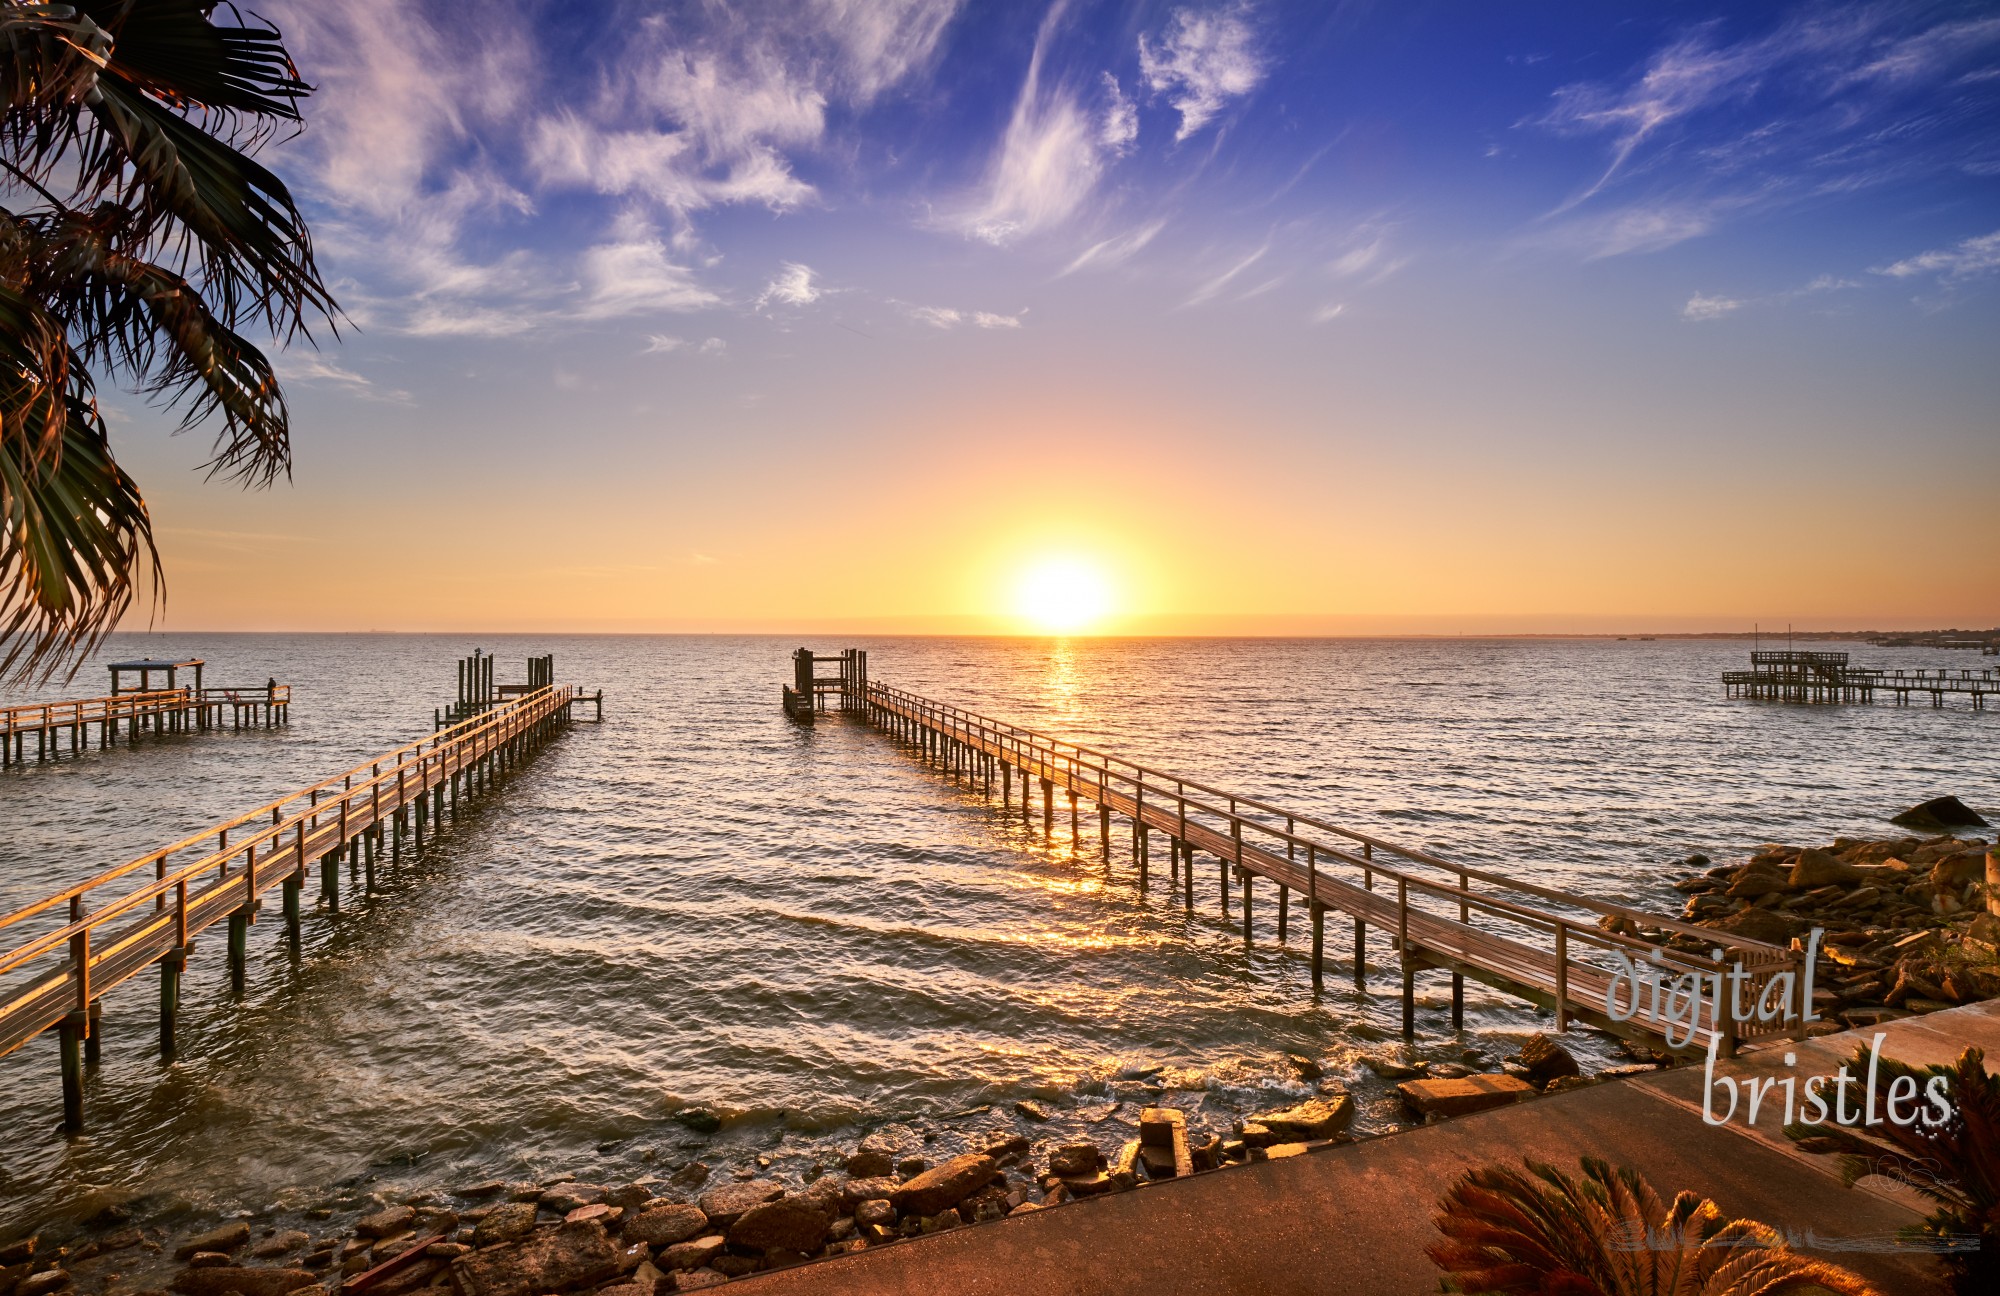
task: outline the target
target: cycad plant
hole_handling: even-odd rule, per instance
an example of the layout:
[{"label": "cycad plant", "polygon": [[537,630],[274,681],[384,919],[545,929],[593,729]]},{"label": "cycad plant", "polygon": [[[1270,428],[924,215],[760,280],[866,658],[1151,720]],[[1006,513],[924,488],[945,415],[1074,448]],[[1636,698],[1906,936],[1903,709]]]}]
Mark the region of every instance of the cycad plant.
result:
[{"label": "cycad plant", "polygon": [[1853,1272],[1792,1252],[1774,1229],[1752,1220],[1725,1221],[1716,1203],[1684,1190],[1667,1206],[1635,1171],[1586,1157],[1578,1180],[1551,1166],[1527,1160],[1524,1171],[1493,1165],[1469,1172],[1446,1191],[1434,1222],[1446,1238],[1426,1252],[1447,1276],[1446,1289],[1469,1294],[1504,1293],[1514,1296],[1742,1296],[1824,1292],[1845,1296],[1880,1296],[1876,1289]]},{"label": "cycad plant", "polygon": [[290,340],[315,317],[331,322],[337,309],[315,266],[306,224],[284,183],[251,157],[272,132],[298,124],[305,85],[275,30],[246,23],[230,8],[219,22],[214,0],[79,0],[71,4],[0,4],[0,315],[0,678],[46,677],[80,661],[130,606],[141,573],[161,577],[147,509],[138,486],[116,463],[93,392],[103,374],[179,410],[183,428],[212,420],[218,427],[209,473],[261,486],[290,470],[288,413],[269,361],[240,329]]},{"label": "cycad plant", "polygon": [[[1788,1125],[1784,1132],[1808,1152],[1840,1154],[1843,1179],[1850,1185],[1865,1175],[1882,1175],[1908,1184],[1937,1208],[1920,1223],[1904,1231],[1911,1243],[1938,1250],[1957,1291],[1970,1295],[2000,1292],[2000,1077],[1986,1073],[1982,1050],[1969,1046],[1952,1065],[1917,1068],[1887,1056],[1875,1058],[1877,1093],[1887,1093],[1901,1077],[1910,1079],[1917,1094],[1926,1094],[1931,1080],[1942,1078],[1949,1115],[1935,1126],[1920,1119],[1907,1125],[1880,1118],[1875,1125]],[[1858,1047],[1849,1066],[1858,1074],[1865,1074],[1871,1060],[1867,1047]]]}]

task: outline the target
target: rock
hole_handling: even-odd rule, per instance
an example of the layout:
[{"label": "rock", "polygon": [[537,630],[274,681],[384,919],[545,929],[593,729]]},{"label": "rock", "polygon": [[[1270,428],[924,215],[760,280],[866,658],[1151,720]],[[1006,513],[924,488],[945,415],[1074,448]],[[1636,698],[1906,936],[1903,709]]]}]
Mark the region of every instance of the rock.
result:
[{"label": "rock", "polygon": [[408,1206],[396,1206],[361,1217],[354,1226],[354,1232],[358,1237],[377,1238],[391,1237],[410,1230],[415,1223],[416,1211]]},{"label": "rock", "polygon": [[497,1196],[505,1192],[509,1186],[504,1181],[492,1180],[458,1189],[455,1195],[471,1199],[480,1199]]},{"label": "rock", "polygon": [[707,1235],[667,1247],[658,1258],[660,1265],[669,1270],[686,1270],[706,1267],[723,1249],[727,1241],[720,1235]]},{"label": "rock", "polygon": [[[1785,891],[1789,884],[1789,873],[1782,871],[1775,865],[1766,866],[1752,865],[1742,870],[1725,890],[1725,894],[1733,898],[1750,899]],[[1627,934],[1636,935],[1636,930]]]},{"label": "rock", "polygon": [[233,1267],[184,1270],[169,1285],[169,1290],[184,1296],[278,1296],[317,1283],[316,1276],[302,1269],[243,1268]]},{"label": "rock", "polygon": [[30,1235],[0,1247],[0,1266],[11,1266],[24,1263],[31,1259],[39,1242],[39,1235]]},{"label": "rock", "polygon": [[591,1219],[601,1220],[607,1229],[615,1226],[617,1219],[623,1214],[619,1209],[600,1203],[577,1207],[565,1214],[564,1223],[576,1223]]},{"label": "rock", "polygon": [[1244,1122],[1240,1132],[1240,1142],[1247,1148],[1262,1148],[1280,1140],[1270,1130],[1259,1122],[1253,1120]]},{"label": "rock", "polygon": [[452,1262],[451,1275],[458,1296],[536,1296],[599,1284],[622,1272],[624,1257],[599,1222],[591,1220],[576,1224],[565,1223],[520,1242],[471,1253]]},{"label": "rock", "polygon": [[691,1106],[674,1113],[673,1119],[684,1127],[701,1134],[712,1134],[721,1128],[722,1120],[718,1113],[706,1106]]},{"label": "rock", "polygon": [[1301,1080],[1314,1081],[1323,1077],[1323,1067],[1316,1061],[1303,1055],[1295,1054],[1286,1054],[1286,1060]]},{"label": "rock", "polygon": [[888,1199],[902,1185],[902,1181],[886,1176],[877,1178],[848,1180],[842,1187],[840,1210],[851,1213],[860,1202],[877,1199]]},{"label": "rock", "polygon": [[571,1182],[553,1186],[544,1191],[539,1198],[540,1207],[560,1215],[565,1215],[584,1206],[600,1204],[607,1190],[603,1186]]},{"label": "rock", "polygon": [[1829,885],[1850,886],[1865,880],[1861,870],[1826,851],[1818,849],[1808,849],[1801,852],[1790,873],[1788,883],[1792,890],[1808,890]]},{"label": "rock", "polygon": [[1124,1188],[1131,1188],[1137,1183],[1139,1160],[1142,1146],[1140,1141],[1135,1139],[1124,1144],[1116,1158],[1112,1162],[1108,1170],[1108,1177],[1116,1181]]},{"label": "rock", "polygon": [[1767,944],[1786,945],[1794,935],[1804,929],[1799,921],[1766,909],[1753,908],[1720,918],[1702,920],[1700,925]]},{"label": "rock", "polygon": [[1527,1081],[1539,1088],[1544,1088],[1557,1079],[1580,1076],[1582,1070],[1575,1059],[1563,1046],[1544,1034],[1537,1034],[1529,1039],[1520,1049],[1520,1060],[1527,1073]]},{"label": "rock", "polygon": [[1293,1142],[1272,1145],[1264,1150],[1266,1159],[1278,1159],[1305,1154],[1309,1149],[1308,1144],[1301,1142]]},{"label": "rock", "polygon": [[979,1153],[968,1153],[951,1159],[898,1186],[890,1195],[890,1201],[904,1214],[932,1215],[951,1208],[991,1181],[998,1172],[998,1166],[992,1158]]},{"label": "rock", "polygon": [[479,1220],[474,1229],[473,1246],[480,1247],[521,1240],[533,1231],[537,1217],[537,1208],[533,1202],[510,1202],[495,1207]]},{"label": "rock", "polygon": [[884,1177],[894,1173],[894,1159],[886,1152],[864,1149],[847,1158],[843,1165],[847,1174],[856,1179],[864,1179]]},{"label": "rock", "polygon": [[729,1281],[729,1276],[713,1268],[701,1268],[682,1272],[677,1272],[672,1275],[674,1290],[682,1292],[700,1290],[725,1284]]},{"label": "rock", "polygon": [[919,1156],[910,1156],[899,1159],[896,1164],[895,1172],[898,1177],[905,1180],[913,1178],[929,1169],[929,1163],[926,1158]]},{"label": "rock", "polygon": [[1075,1143],[1058,1146],[1050,1151],[1048,1161],[1048,1173],[1062,1177],[1083,1176],[1095,1173],[1104,1165],[1103,1153],[1092,1143]]},{"label": "rock", "polygon": [[249,1252],[253,1257],[266,1259],[278,1257],[303,1248],[310,1243],[310,1236],[302,1231],[292,1230],[277,1233],[256,1243]]},{"label": "rock", "polygon": [[1534,1095],[1536,1090],[1523,1081],[1506,1075],[1480,1075],[1462,1079],[1405,1081],[1398,1086],[1399,1094],[1418,1112],[1427,1116],[1453,1117],[1509,1104]]},{"label": "rock", "polygon": [[1258,1114],[1253,1120],[1261,1125],[1280,1143],[1335,1138],[1345,1132],[1352,1120],[1355,1104],[1346,1092],[1330,1090],[1307,1101],[1279,1111]]},{"label": "rock", "polygon": [[725,1231],[742,1215],[752,1207],[781,1198],[785,1194],[782,1185],[767,1180],[751,1180],[721,1186],[701,1195],[699,1207],[714,1226]]},{"label": "rock", "polygon": [[213,1251],[200,1251],[187,1258],[188,1267],[194,1269],[228,1267],[234,1263],[228,1253]]},{"label": "rock", "polygon": [[1070,1194],[1081,1197],[1105,1194],[1121,1190],[1122,1185],[1110,1176],[1102,1173],[1094,1173],[1088,1175],[1063,1177],[1060,1181],[1061,1186]]},{"label": "rock", "polygon": [[650,1189],[644,1185],[635,1183],[620,1186],[607,1191],[601,1200],[605,1205],[629,1211],[634,1211],[644,1206],[652,1200],[653,1195]]},{"label": "rock", "polygon": [[1016,1156],[1029,1151],[1030,1141],[1022,1135],[1007,1135],[994,1139],[983,1148],[984,1153],[997,1161]]},{"label": "rock", "polygon": [[854,1220],[859,1226],[877,1225],[886,1226],[894,1224],[896,1220],[896,1211],[892,1203],[886,1199],[871,1199],[858,1204],[853,1213]]},{"label": "rock", "polygon": [[599,1288],[597,1296],[655,1296],[657,1289],[657,1281],[632,1281]]},{"label": "rock", "polygon": [[759,1259],[726,1252],[717,1256],[711,1263],[711,1269],[730,1277],[741,1277],[755,1272],[763,1265]]},{"label": "rock", "polygon": [[197,1251],[232,1252],[249,1241],[250,1229],[247,1222],[239,1221],[217,1228],[191,1238],[175,1249],[174,1259],[185,1260]]},{"label": "rock", "polygon": [[746,1211],[727,1229],[726,1240],[730,1246],[768,1253],[775,1250],[816,1252],[825,1241],[832,1216],[813,1203],[797,1197],[787,1197],[755,1206]]},{"label": "rock", "polygon": [[1398,1080],[1422,1077],[1430,1065],[1420,1060],[1405,1061],[1386,1055],[1364,1055],[1360,1060],[1382,1079]]},{"label": "rock", "polygon": [[1944,796],[1929,800],[1893,816],[1889,822],[1921,831],[1934,832],[1953,827],[1982,827],[1989,826],[1985,820],[1954,796]]},{"label": "rock", "polygon": [[471,1252],[473,1249],[470,1245],[456,1242],[444,1241],[429,1244],[424,1248],[425,1258],[449,1261]]},{"label": "rock", "polygon": [[1038,1122],[1047,1122],[1050,1118],[1050,1112],[1040,1103],[1030,1100],[1020,1100],[1013,1104],[1013,1110],[1018,1114],[1027,1119]]},{"label": "rock", "polygon": [[15,1289],[16,1296],[47,1296],[68,1286],[72,1276],[63,1268],[53,1268],[33,1274],[19,1282]]},{"label": "rock", "polygon": [[695,1160],[674,1171],[670,1177],[670,1182],[683,1187],[694,1187],[706,1182],[711,1173],[710,1166]]},{"label": "rock", "polygon": [[625,1239],[642,1242],[650,1246],[670,1246],[701,1234],[709,1222],[707,1216],[697,1205],[673,1204],[653,1207],[638,1214],[625,1224],[622,1235]]},{"label": "rock", "polygon": [[[1592,1085],[1597,1080],[1577,1074],[1555,1077],[1544,1086],[1544,1093],[1555,1094]],[[1635,1072],[1653,1070],[1648,1067],[1635,1067],[1629,1069]]]}]

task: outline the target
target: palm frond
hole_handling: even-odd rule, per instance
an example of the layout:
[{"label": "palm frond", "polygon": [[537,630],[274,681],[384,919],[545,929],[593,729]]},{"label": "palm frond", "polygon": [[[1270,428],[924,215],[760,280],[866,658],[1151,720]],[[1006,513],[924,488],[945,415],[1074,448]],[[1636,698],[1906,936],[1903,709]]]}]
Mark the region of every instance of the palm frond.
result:
[{"label": "palm frond", "polygon": [[1525,1162],[1525,1171],[1501,1166],[1482,1167],[1466,1174],[1443,1195],[1434,1223],[1446,1239],[1426,1250],[1456,1291],[1471,1294],[1495,1293],[1510,1296],[1739,1296],[1819,1289],[1842,1296],[1880,1296],[1877,1290],[1853,1272],[1792,1252],[1777,1231],[1749,1219],[1724,1222],[1715,1203],[1685,1191],[1667,1206],[1637,1172],[1586,1157],[1579,1180],[1543,1163]]}]

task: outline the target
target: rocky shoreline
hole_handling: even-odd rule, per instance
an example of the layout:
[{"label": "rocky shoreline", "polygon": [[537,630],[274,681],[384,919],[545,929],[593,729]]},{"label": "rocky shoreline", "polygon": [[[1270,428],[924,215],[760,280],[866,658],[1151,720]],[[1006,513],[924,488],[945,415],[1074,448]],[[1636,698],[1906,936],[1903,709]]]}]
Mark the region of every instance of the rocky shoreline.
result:
[{"label": "rocky shoreline", "polygon": [[[766,1157],[723,1174],[696,1160],[634,1182],[590,1184],[571,1176],[466,1185],[454,1192],[366,1198],[335,1208],[241,1218],[195,1233],[131,1226],[112,1205],[66,1245],[25,1236],[0,1247],[0,1296],[277,1296],[311,1287],[350,1296],[547,1296],[556,1293],[643,1296],[721,1285],[736,1277],[985,1222],[1254,1161],[1308,1154],[1354,1136],[1355,1094],[1313,1059],[1294,1055],[1289,1062],[1308,1096],[1230,1119],[1226,1128],[1190,1129],[1190,1113],[1156,1092],[1119,1122],[1119,1137],[1029,1137],[1052,1113],[1033,1099],[985,1115],[987,1128],[956,1141],[966,1150],[932,1160],[925,1140],[876,1131],[838,1161],[780,1180]],[[1987,898],[2000,864],[1981,840],[1945,836],[1838,840],[1823,849],[1767,844],[1742,863],[1713,867],[1700,855],[1685,860],[1686,919],[1718,933],[1715,942],[1613,919],[1603,925],[1640,938],[1704,953],[1730,935],[1787,944],[1822,928],[1814,1005],[1829,1032],[2000,996],[2000,903]],[[1555,1036],[1527,1035],[1497,1070],[1479,1049],[1462,1050],[1463,1062],[1420,1060],[1407,1048],[1362,1054],[1357,1061],[1394,1086],[1405,1122],[1434,1121],[1675,1063],[1638,1045],[1617,1045],[1631,1061],[1588,1073]],[[681,1114],[695,1128],[701,1108]]]}]

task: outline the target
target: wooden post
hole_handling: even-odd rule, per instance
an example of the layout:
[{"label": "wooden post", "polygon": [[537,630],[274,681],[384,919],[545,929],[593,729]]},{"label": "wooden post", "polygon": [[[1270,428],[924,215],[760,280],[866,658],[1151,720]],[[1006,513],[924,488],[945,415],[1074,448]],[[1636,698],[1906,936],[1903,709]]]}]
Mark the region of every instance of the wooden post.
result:
[{"label": "wooden post", "polygon": [[1556,1002],[1555,1007],[1557,1033],[1566,1032],[1568,1015],[1567,1008],[1567,925],[1558,919],[1555,925],[1556,984]]},{"label": "wooden post", "polygon": [[[1098,813],[1100,828],[1100,853],[1104,861],[1109,865],[1109,847],[1108,838],[1110,823],[1110,807],[1100,800],[1098,807]],[[2000,904],[2000,896],[1990,903]]]},{"label": "wooden post", "polygon": [[249,914],[247,906],[228,915],[228,964],[232,990],[240,994],[245,987],[247,963],[247,934]]},{"label": "wooden post", "polygon": [[1313,985],[1316,991],[1322,987],[1323,979],[1324,918],[1325,907],[1316,901],[1310,903],[1309,908],[1312,930],[1312,955],[1311,960]]},{"label": "wooden post", "polygon": [[282,885],[283,909],[288,941],[295,947],[301,942],[301,897],[304,867],[302,860],[299,869],[285,879]]},{"label": "wooden post", "polygon": [[1194,911],[1194,861],[1195,851],[1191,843],[1184,841],[1182,843],[1182,854],[1181,872],[1184,891],[1184,907],[1187,914],[1192,915]]},{"label": "wooden post", "polygon": [[1402,976],[1402,1003],[1403,1033],[1406,1038],[1414,1036],[1414,969],[1408,945],[1408,909],[1407,880],[1398,877],[1398,936],[1396,944]]},{"label": "wooden post", "polygon": [[1052,835],[1053,827],[1053,782],[1044,776],[1040,781],[1043,803],[1044,830],[1046,835]]},{"label": "wooden post", "polygon": [[82,1037],[87,1016],[80,1010],[65,1015],[59,1026],[60,1055],[63,1095],[63,1130],[73,1136],[83,1129],[83,1076]]},{"label": "wooden post", "polygon": [[1280,891],[1278,913],[1278,939],[1281,945],[1285,943],[1287,938],[1289,897],[1289,887],[1280,883]]},{"label": "wooden post", "polygon": [[1252,944],[1253,936],[1252,928],[1253,906],[1253,876],[1249,871],[1238,868],[1242,892],[1243,924],[1244,941],[1247,947]]},{"label": "wooden post", "polygon": [[160,962],[161,976],[160,999],[160,1050],[163,1059],[170,1060],[177,1054],[176,1030],[178,1009],[180,1000],[180,983],[186,960],[185,950],[177,949],[163,956]]}]

